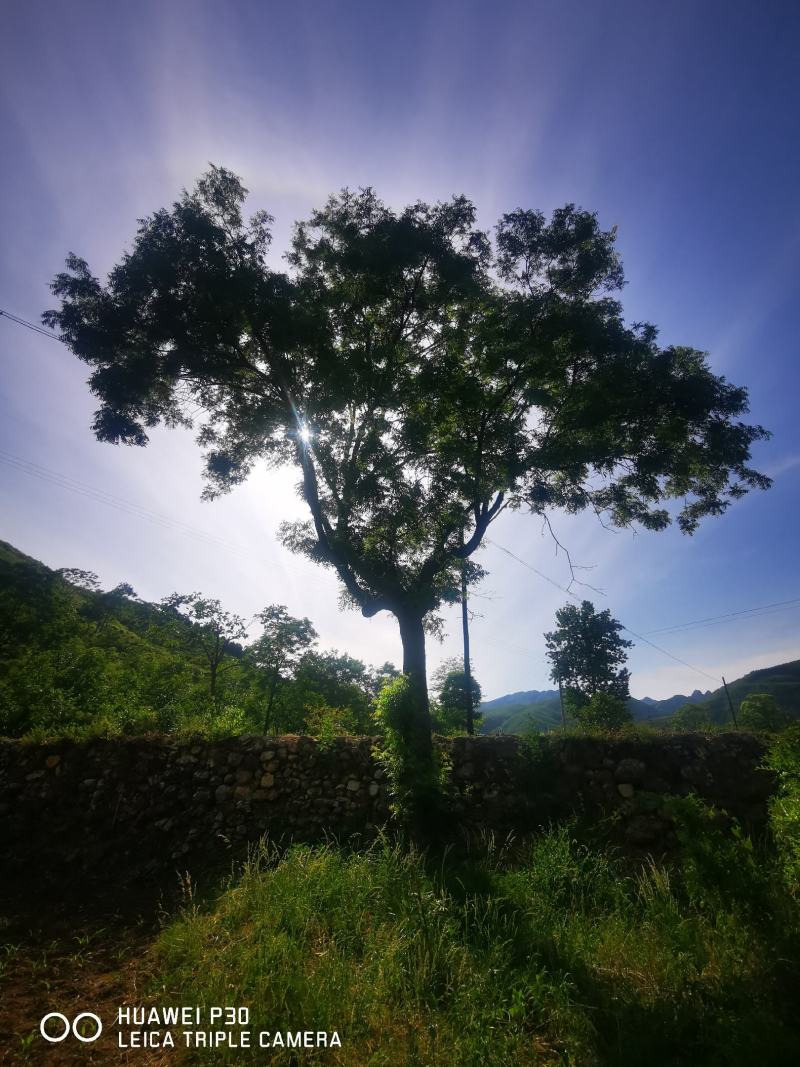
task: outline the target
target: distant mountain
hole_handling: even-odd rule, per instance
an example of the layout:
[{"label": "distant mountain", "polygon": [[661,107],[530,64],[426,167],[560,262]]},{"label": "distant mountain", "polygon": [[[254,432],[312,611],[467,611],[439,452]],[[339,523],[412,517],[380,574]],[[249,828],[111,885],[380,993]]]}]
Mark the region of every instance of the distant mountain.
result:
[{"label": "distant mountain", "polygon": [[[792,716],[800,718],[800,659],[751,672],[739,679],[727,684],[735,709],[749,695],[757,693],[768,693],[774,696],[779,705]],[[712,693],[703,701],[714,721],[724,721],[729,717],[728,703],[724,688],[720,687]]]},{"label": "distant mountain", "polygon": [[505,695],[483,703],[481,707],[484,712],[491,709],[515,705],[525,706],[532,704],[550,700],[558,695],[558,690],[547,690],[543,691],[529,690]]},{"label": "distant mountain", "polygon": [[527,700],[528,693],[513,694],[480,704],[480,711],[483,716],[481,730],[485,733],[526,733],[532,730],[546,730],[560,723],[560,705],[558,691],[546,692],[530,691],[535,694],[535,699]]},{"label": "distant mountain", "polygon": [[[498,732],[515,734],[547,730],[560,724],[560,706],[558,690],[532,690],[508,694],[483,703],[479,709],[483,716],[482,731],[486,733]],[[751,672],[738,680],[729,683],[728,687],[735,709],[749,695],[755,693],[768,693],[774,695],[779,704],[789,713],[800,718],[800,660]],[[727,722],[730,714],[724,687],[711,691],[696,690],[687,696],[679,694],[660,700],[648,697],[630,699],[629,704],[635,720],[666,721],[684,704],[689,703],[706,706],[712,721]]]},{"label": "distant mountain", "polygon": [[639,699],[631,697],[630,706],[636,719],[645,719],[658,718],[672,714],[679,708],[687,703],[695,704],[704,702],[711,697],[712,691],[703,692],[695,689],[689,696],[679,694],[662,700],[646,697]]}]

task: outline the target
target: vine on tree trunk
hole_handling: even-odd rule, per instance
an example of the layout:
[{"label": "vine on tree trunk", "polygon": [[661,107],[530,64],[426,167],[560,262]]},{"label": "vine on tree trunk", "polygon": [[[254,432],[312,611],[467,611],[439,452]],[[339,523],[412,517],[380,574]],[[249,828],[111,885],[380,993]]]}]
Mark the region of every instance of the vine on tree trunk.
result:
[{"label": "vine on tree trunk", "polygon": [[373,716],[382,736],[374,754],[387,775],[389,785],[390,809],[400,828],[411,837],[417,840],[434,836],[445,808],[445,785],[448,768],[436,746],[420,744],[420,722],[419,695],[411,677],[405,673],[391,682],[381,691]]}]

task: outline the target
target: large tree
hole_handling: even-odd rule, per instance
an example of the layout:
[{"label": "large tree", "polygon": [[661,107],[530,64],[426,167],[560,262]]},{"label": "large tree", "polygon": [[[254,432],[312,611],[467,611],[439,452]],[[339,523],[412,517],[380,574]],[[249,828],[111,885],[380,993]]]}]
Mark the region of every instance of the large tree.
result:
[{"label": "large tree", "polygon": [[206,453],[210,497],[243,480],[255,463],[296,465],[311,519],[282,528],[285,544],[336,570],[348,599],[367,617],[389,610],[399,622],[405,670],[418,702],[415,742],[423,753],[431,750],[424,635],[441,604],[458,600],[462,560],[478,575],[472,556],[502,509],[594,511],[614,524],[663,529],[673,517],[663,501],[680,500],[676,518],[689,533],[703,516],[723,512],[732,498],[769,481],[749,467],[750,445],[766,431],[738,420],[747,410],[747,393],[711,373],[704,353],[683,346],[661,348],[652,325],[626,325],[614,293],[624,282],[612,231],[602,231],[595,215],[567,204],[547,219],[538,211],[518,210],[501,217],[492,240],[476,226],[474,206],[464,197],[392,211],[369,189],[338,194],[295,229],[286,273],[267,264],[271,218],[263,212],[243,218],[245,190],[236,175],[215,167],[171,207],[140,221],[135,241],[103,285],[74,254],[52,285],[61,305],[43,318],[91,369],[90,386],[101,402],[92,428],[100,440],[142,445],[157,423],[188,425],[201,412],[198,438]]}]

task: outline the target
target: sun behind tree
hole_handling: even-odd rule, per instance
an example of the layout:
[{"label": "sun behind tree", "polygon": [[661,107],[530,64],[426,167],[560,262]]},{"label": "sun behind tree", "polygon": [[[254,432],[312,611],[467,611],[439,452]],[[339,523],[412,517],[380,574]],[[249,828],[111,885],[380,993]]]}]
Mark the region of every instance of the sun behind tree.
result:
[{"label": "sun behind tree", "polygon": [[370,189],[341,192],[294,230],[287,275],[267,267],[271,217],[259,211],[247,222],[241,213],[247,190],[233,173],[213,166],[189,194],[140,222],[133,245],[102,285],[74,254],[51,287],[62,303],[43,319],[91,369],[90,386],[101,402],[92,426],[99,440],[145,446],[149,429],[161,423],[189,426],[200,410],[199,442],[206,452],[209,497],[242,482],[255,464],[296,466],[311,519],[282,527],[284,544],[337,571],[347,599],[367,617],[389,610],[398,622],[415,711],[409,727],[420,758],[432,755],[424,638],[442,604],[457,602],[464,559],[471,582],[482,572],[470,559],[503,509],[594,511],[615,525],[664,529],[673,518],[662,502],[681,499],[677,522],[690,533],[703,516],[724,512],[731,500],[770,481],[749,467],[750,446],[767,433],[741,422],[748,393],[711,373],[704,353],[682,346],[661,348],[651,324],[626,325],[614,293],[624,282],[613,231],[602,231],[595,215],[568,204],[547,219],[538,211],[517,210],[500,218],[492,240],[476,226],[474,206],[464,197],[392,211]]}]

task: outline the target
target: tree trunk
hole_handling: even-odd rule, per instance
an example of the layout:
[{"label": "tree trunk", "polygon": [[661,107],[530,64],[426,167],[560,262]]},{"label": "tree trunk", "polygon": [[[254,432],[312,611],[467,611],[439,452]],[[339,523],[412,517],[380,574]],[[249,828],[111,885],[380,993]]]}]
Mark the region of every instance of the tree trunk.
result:
[{"label": "tree trunk", "polygon": [[[463,653],[465,684],[466,716],[466,726],[467,734],[471,736],[474,734],[474,715],[470,652],[467,592],[466,562],[464,559],[461,569],[461,597],[462,619]],[[464,535],[462,529],[461,541],[463,546],[464,540]]]},{"label": "tree trunk", "polygon": [[217,674],[217,665],[214,661],[210,661],[210,683],[209,685],[212,704],[216,705]]},{"label": "tree trunk", "polygon": [[416,614],[403,612],[397,614],[403,649],[403,673],[408,676],[416,699],[417,710],[408,740],[418,756],[428,759],[432,753],[430,708],[428,695],[426,669],[425,635],[421,616]]},{"label": "tree trunk", "polygon": [[264,734],[268,733],[270,724],[272,719],[272,709],[279,676],[277,670],[272,679],[269,694],[267,706],[265,714],[264,725]]}]

